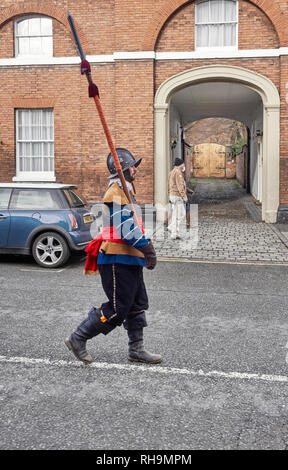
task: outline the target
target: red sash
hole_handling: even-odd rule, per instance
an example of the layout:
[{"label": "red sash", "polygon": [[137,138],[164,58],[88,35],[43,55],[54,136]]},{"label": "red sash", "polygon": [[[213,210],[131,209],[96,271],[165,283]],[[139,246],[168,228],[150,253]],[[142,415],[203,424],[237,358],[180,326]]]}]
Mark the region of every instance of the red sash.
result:
[{"label": "red sash", "polygon": [[[99,274],[99,267],[97,263],[98,256],[101,245],[103,241],[109,241],[122,244],[126,244],[125,240],[122,240],[117,230],[113,225],[109,227],[104,227],[103,232],[98,234],[95,239],[90,242],[85,249],[88,254],[85,265],[84,270],[84,275],[91,274]],[[142,220],[139,216],[138,221],[142,234],[144,232]]]}]

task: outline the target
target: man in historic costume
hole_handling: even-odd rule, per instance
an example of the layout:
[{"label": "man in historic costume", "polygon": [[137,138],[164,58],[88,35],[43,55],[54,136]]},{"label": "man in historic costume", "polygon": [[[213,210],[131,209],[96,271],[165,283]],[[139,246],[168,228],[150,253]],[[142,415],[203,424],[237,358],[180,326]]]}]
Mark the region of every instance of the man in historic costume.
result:
[{"label": "man in historic costume", "polygon": [[[172,206],[172,210],[171,221],[167,229],[171,232],[171,239],[180,239],[180,232],[181,224],[185,218],[186,214],[186,204],[188,200],[187,195],[187,189],[186,184],[183,173],[185,170],[185,165],[183,160],[177,157],[174,162],[174,166],[173,170],[169,173],[167,187],[168,185],[168,191],[169,201]],[[188,226],[188,219],[187,224]],[[190,219],[189,222],[190,225]]]},{"label": "man in historic costume", "polygon": [[[136,223],[131,206],[123,190],[121,182],[118,178],[111,152],[107,158],[107,166],[110,173],[110,183],[104,196],[103,213],[103,231],[87,247],[88,256],[85,267],[85,274],[100,273],[102,285],[108,299],[100,308],[91,307],[87,317],[65,341],[66,345],[80,361],[90,364],[93,360],[86,350],[86,341],[101,333],[106,335],[115,328],[123,324],[128,334],[128,359],[132,361],[150,363],[158,363],[162,361],[162,356],[145,351],[143,343],[143,328],[147,325],[145,312],[148,308],[148,299],[143,277],[143,267],[154,269],[156,262],[156,254],[151,241],[145,237],[141,217],[137,217],[139,223]],[[135,202],[133,182],[141,159],[135,160],[134,156],[125,148],[117,148],[117,153],[132,201]]]}]

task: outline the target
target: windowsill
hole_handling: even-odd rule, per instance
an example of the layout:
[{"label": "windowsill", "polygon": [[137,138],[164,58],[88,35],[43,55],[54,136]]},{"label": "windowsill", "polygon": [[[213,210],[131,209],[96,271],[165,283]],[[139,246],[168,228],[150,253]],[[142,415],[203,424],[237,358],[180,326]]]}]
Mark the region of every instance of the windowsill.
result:
[{"label": "windowsill", "polygon": [[[227,46],[222,48],[197,48],[191,51],[172,51],[164,52],[144,51],[115,53],[108,55],[102,55],[86,56],[90,63],[114,63],[119,60],[155,60],[178,60],[216,58],[240,58],[277,57],[288,55],[288,47],[283,47],[271,49],[239,49],[236,47],[231,47]],[[33,59],[33,57],[21,60],[16,58],[0,58],[0,67],[35,66],[66,65],[77,65],[81,62],[80,57],[58,57]]]},{"label": "windowsill", "polygon": [[49,53],[45,53],[34,54],[30,53],[32,54],[19,54],[14,56],[15,59],[24,60],[30,60],[34,58],[34,59],[41,58],[48,59],[53,57],[53,54]]},{"label": "windowsill", "polygon": [[18,182],[55,182],[56,180],[56,176],[55,178],[54,173],[47,173],[49,174],[34,172],[30,172],[32,173],[21,174],[13,177],[11,181]]},{"label": "windowsill", "polygon": [[217,52],[234,51],[238,51],[238,47],[237,45],[235,46],[217,46],[201,47],[197,47],[195,48],[195,52],[201,53],[202,52],[206,52],[204,53],[211,51]]}]

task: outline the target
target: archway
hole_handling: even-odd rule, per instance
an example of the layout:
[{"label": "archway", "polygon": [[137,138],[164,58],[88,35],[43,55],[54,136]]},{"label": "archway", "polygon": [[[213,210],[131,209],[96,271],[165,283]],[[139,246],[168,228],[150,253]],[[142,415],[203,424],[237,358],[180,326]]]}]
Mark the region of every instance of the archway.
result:
[{"label": "archway", "polygon": [[[157,216],[160,221],[165,217],[167,198],[166,186],[169,167],[168,162],[170,150],[169,145],[169,124],[170,106],[172,98],[176,93],[190,86],[201,84],[210,84],[214,82],[222,83],[239,84],[260,96],[263,106],[263,156],[262,179],[262,220],[268,223],[275,223],[277,219],[277,212],[279,204],[279,151],[280,129],[280,99],[278,91],[274,84],[267,77],[240,67],[220,65],[212,65],[188,70],[171,77],[161,84],[156,94],[154,107],[155,113],[155,127],[154,174],[154,200],[157,210]],[[203,111],[199,102],[198,116],[203,116]]]}]

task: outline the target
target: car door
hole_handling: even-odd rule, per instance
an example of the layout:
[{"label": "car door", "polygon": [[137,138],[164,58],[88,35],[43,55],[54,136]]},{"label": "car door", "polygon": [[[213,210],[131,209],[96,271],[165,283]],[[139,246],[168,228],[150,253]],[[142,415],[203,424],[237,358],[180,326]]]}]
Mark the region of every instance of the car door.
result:
[{"label": "car door", "polygon": [[8,245],[7,244],[9,234],[11,218],[10,220],[10,213],[8,209],[12,189],[8,188],[0,188],[0,247],[4,248]]},{"label": "car door", "polygon": [[26,248],[27,240],[31,232],[40,225],[45,224],[55,224],[64,225],[57,195],[57,191],[53,191],[46,188],[18,188],[13,190],[10,205],[11,225],[8,240],[8,246],[11,248]]},{"label": "car door", "polygon": [[10,230],[8,240],[8,248],[24,248],[26,244],[29,235],[34,228],[41,224],[39,220],[37,209],[37,190],[25,188],[21,189],[14,189],[12,194],[9,208],[11,220]]}]

